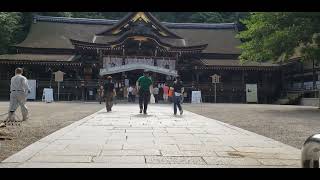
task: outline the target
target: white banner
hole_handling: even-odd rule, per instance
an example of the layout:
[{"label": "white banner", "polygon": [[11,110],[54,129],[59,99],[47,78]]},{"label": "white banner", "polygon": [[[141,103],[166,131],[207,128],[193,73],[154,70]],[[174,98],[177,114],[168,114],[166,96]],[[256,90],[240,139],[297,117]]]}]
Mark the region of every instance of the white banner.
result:
[{"label": "white banner", "polygon": [[145,65],[154,66],[156,60],[157,68],[158,67],[173,70],[175,70],[175,66],[176,62],[174,59],[156,59],[158,60],[153,59],[149,57],[144,57],[146,58],[140,57],[128,57],[124,59],[124,65],[123,62],[123,58],[106,56],[106,57],[103,58],[103,69],[108,69],[125,65],[136,64],[141,64]]},{"label": "white banner", "polygon": [[28,80],[28,85],[30,89],[30,93],[28,94],[27,98],[28,100],[32,99],[30,100],[35,100],[36,98],[36,80]]},{"label": "white banner", "polygon": [[44,101],[48,103],[51,102],[53,102],[53,89],[51,88],[44,88],[43,92],[42,101]]},{"label": "white banner", "polygon": [[257,84],[246,84],[246,99],[248,103],[258,103],[257,87]]},{"label": "white banner", "polygon": [[202,99],[201,95],[201,91],[192,91],[192,99],[191,103],[201,103],[201,97]]}]

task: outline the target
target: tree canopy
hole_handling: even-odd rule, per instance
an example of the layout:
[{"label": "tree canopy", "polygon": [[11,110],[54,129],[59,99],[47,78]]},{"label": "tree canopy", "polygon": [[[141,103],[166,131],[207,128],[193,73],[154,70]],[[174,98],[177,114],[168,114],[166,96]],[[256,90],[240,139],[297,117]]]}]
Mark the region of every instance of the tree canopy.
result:
[{"label": "tree canopy", "polygon": [[302,60],[315,60],[320,54],[319,44],[320,40],[319,36],[320,28],[318,24],[320,23],[320,12],[259,12],[257,13],[251,13],[247,19],[242,20],[242,22],[245,26],[247,30],[240,32],[238,36],[243,42],[241,46],[242,52],[240,59],[243,61],[269,61],[271,60],[281,62],[285,61],[296,55],[302,56]]},{"label": "tree canopy", "polygon": [[0,53],[3,53],[7,51],[8,47],[8,45],[14,42],[16,34],[15,33],[21,29],[21,14],[19,13],[13,12],[3,13],[5,12],[0,12],[0,25],[1,23],[0,30]]}]

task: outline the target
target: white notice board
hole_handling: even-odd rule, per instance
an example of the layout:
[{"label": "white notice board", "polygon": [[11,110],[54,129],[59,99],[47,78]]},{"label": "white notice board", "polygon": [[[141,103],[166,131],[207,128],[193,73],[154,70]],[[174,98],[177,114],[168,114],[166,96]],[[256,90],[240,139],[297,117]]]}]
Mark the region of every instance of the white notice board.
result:
[{"label": "white notice board", "polygon": [[43,95],[42,100],[48,103],[51,102],[53,102],[53,89],[51,88],[44,88],[43,93]]},{"label": "white notice board", "polygon": [[129,79],[125,79],[125,86],[128,87],[129,87]]},{"label": "white notice board", "polygon": [[28,85],[30,89],[30,93],[28,94],[27,98],[28,100],[32,99],[30,100],[35,100],[36,98],[36,80],[28,80]]},{"label": "white notice board", "polygon": [[201,91],[192,91],[192,94],[191,99],[192,97],[191,103],[201,103]]},{"label": "white notice board", "polygon": [[257,84],[246,84],[246,97],[247,103],[258,103],[257,87]]}]

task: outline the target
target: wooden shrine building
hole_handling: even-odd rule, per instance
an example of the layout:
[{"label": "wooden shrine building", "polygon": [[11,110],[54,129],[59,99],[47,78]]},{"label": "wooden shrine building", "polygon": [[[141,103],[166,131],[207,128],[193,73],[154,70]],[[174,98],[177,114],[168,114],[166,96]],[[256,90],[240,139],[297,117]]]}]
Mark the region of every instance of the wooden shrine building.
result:
[{"label": "wooden shrine building", "polygon": [[53,73],[59,70],[66,73],[60,89],[62,95],[59,99],[68,100],[95,100],[98,86],[103,76],[112,75],[119,86],[119,90],[128,85],[134,84],[145,68],[150,71],[156,84],[166,82],[170,84],[176,75],[180,75],[186,87],[193,87],[202,91],[203,101],[213,102],[213,85],[211,81],[211,75],[218,74],[221,78],[221,82],[217,86],[217,102],[230,103],[246,103],[246,84],[258,84],[258,103],[273,103],[280,95],[282,88],[282,66],[270,63],[251,63],[241,64],[238,58],[241,50],[237,47],[242,43],[236,38],[237,30],[237,25],[233,23],[207,24],[203,23],[177,23],[159,22],[150,12],[132,12],[120,20],[94,19],[38,16],[34,16],[30,31],[25,40],[19,44],[14,45],[17,53],[0,55],[0,99],[9,99],[9,80],[13,76],[15,67],[24,67],[27,79],[33,79],[37,81],[37,99],[41,99],[43,88],[52,87],[56,95],[57,84],[54,80]]}]

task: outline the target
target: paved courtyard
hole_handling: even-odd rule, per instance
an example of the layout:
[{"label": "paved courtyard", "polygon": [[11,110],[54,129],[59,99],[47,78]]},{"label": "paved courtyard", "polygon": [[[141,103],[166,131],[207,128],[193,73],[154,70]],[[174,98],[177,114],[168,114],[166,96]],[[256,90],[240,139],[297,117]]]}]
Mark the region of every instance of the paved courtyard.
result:
[{"label": "paved courtyard", "polygon": [[282,105],[260,104],[223,104],[206,103],[202,104],[184,104],[184,108],[194,113],[198,114],[227,123],[240,128],[262,135],[300,149],[307,138],[313,134],[320,133],[320,111],[317,107],[305,106]]},{"label": "paved courtyard", "polygon": [[104,109],[61,129],[29,146],[0,163],[0,167],[148,167],[152,168],[163,167],[300,167],[300,150],[271,139],[225,123],[186,111],[183,116],[174,116],[170,105],[151,105],[149,109],[149,115],[138,115],[138,106],[130,104],[119,104],[114,107],[113,112],[107,113]]},{"label": "paved courtyard", "polygon": [[[30,119],[27,121],[22,123],[21,126],[8,126],[4,128],[0,128],[0,162],[10,156],[42,138],[85,117],[98,111],[102,109],[105,106],[103,104],[95,103],[71,102],[56,102],[52,103],[36,102],[28,102],[27,105],[30,111]],[[8,111],[9,102],[0,102],[0,115]],[[21,111],[19,107],[16,114],[20,120],[21,118]],[[0,116],[0,121],[4,120],[7,116]]]}]

